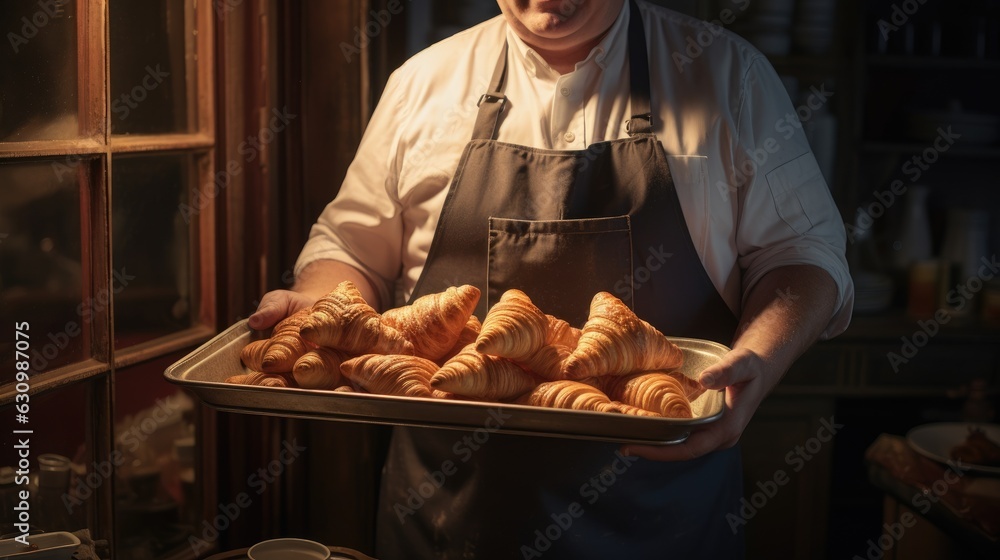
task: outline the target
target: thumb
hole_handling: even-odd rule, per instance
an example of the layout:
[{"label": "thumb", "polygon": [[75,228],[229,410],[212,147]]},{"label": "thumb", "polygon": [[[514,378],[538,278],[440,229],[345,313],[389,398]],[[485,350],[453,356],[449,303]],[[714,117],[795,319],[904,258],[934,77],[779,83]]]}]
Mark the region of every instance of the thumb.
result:
[{"label": "thumb", "polygon": [[271,327],[281,319],[283,315],[277,304],[272,302],[268,303],[262,303],[254,313],[249,317],[248,322],[250,327],[256,330],[265,330]]},{"label": "thumb", "polygon": [[757,376],[757,372],[752,363],[756,356],[751,353],[743,353],[739,351],[731,351],[719,362],[708,367],[699,375],[698,380],[703,386],[709,389],[720,389],[742,383],[750,380]]}]

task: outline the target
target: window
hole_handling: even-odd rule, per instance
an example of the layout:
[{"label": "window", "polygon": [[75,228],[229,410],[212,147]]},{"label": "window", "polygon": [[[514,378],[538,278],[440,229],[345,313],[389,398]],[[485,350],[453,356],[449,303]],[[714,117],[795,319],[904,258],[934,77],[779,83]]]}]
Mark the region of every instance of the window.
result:
[{"label": "window", "polygon": [[[214,201],[200,194],[211,182],[215,159],[213,60],[213,15],[210,2],[187,0],[6,0],[0,16],[0,299],[0,416],[12,423],[24,389],[31,405],[24,428],[36,429],[30,467],[36,491],[51,482],[80,503],[67,514],[32,519],[33,527],[48,531],[89,530],[95,539],[114,537],[118,557],[153,558],[185,556],[188,533],[200,516],[191,512],[193,405],[159,377],[166,362],[215,333]],[[144,521],[167,519],[175,531],[149,536]],[[118,492],[113,497],[109,485],[88,483],[108,476],[119,477]],[[17,384],[17,362],[30,364],[28,384]],[[16,459],[6,455],[0,467],[0,486],[6,480],[2,469]],[[105,464],[115,465],[112,476],[100,472]],[[129,436],[141,435],[141,445],[131,446]],[[120,522],[113,526],[112,499]],[[32,504],[40,513],[50,506]],[[33,492],[44,503],[46,494]]]}]

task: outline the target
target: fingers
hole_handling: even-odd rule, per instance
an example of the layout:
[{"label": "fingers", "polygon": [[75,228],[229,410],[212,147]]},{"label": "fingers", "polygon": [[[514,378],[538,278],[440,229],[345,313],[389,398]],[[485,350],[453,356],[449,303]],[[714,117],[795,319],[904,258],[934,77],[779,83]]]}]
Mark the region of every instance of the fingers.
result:
[{"label": "fingers", "polygon": [[686,441],[680,444],[659,446],[627,445],[623,447],[622,453],[628,456],[636,456],[651,460],[671,462],[676,461],[686,461],[696,459],[714,451],[729,448],[736,444],[737,440],[728,437],[728,427],[720,425],[691,433]]},{"label": "fingers", "polygon": [[286,317],[305,307],[311,305],[311,299],[299,293],[286,290],[275,290],[264,295],[257,309],[249,318],[249,326],[256,330],[267,330]]}]

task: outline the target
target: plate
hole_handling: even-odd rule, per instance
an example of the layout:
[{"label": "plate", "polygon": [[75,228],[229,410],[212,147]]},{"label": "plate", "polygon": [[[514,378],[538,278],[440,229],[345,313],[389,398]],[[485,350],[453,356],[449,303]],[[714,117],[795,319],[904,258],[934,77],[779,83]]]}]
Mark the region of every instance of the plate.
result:
[{"label": "plate", "polygon": [[[164,375],[167,380],[190,390],[208,405],[222,411],[275,416],[469,431],[484,430],[515,435],[527,435],[589,440],[623,444],[664,445],[684,442],[694,428],[716,421],[722,416],[725,403],[725,391],[709,390],[691,402],[693,419],[645,417],[599,412],[546,408],[522,405],[338,392],[303,389],[248,386],[224,383],[227,377],[248,372],[239,359],[241,349],[255,337],[245,320],[231,327],[166,369]],[[706,340],[669,337],[684,353],[684,364],[679,372],[693,379],[729,351],[726,346]]]},{"label": "plate", "polygon": [[[984,431],[987,437],[995,443],[1000,444],[1000,425],[992,424],[950,423],[936,423],[919,426],[909,431],[907,435],[907,440],[910,446],[917,452],[931,459],[944,463],[954,462],[950,457],[951,448],[965,441],[970,428],[977,427]],[[970,464],[964,463],[969,466],[969,471],[985,474],[1000,475],[1000,467]]]},{"label": "plate", "polygon": [[15,539],[8,539],[0,541],[0,560],[69,560],[82,542],[73,533],[63,532],[53,532],[31,535],[26,538],[30,544],[36,545],[39,549],[31,551],[25,550],[25,546]]}]

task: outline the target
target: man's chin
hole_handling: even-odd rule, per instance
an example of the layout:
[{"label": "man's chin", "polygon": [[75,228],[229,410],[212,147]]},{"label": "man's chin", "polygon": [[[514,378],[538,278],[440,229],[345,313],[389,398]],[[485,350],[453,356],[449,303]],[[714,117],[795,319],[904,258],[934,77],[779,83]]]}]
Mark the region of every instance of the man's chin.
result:
[{"label": "man's chin", "polygon": [[578,26],[572,17],[568,19],[557,11],[532,15],[527,28],[531,33],[541,38],[548,40],[556,40],[561,39],[570,35],[577,31]]}]

